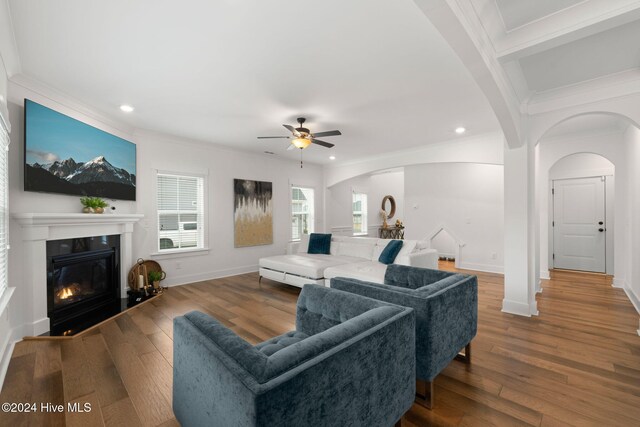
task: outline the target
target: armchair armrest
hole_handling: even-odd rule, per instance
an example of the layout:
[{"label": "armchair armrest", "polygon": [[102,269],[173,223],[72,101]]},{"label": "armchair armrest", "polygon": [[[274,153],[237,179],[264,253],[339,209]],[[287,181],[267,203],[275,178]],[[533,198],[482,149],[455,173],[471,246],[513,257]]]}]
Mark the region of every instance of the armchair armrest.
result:
[{"label": "armchair armrest", "polygon": [[206,426],[212,424],[207,415],[215,412],[219,425],[236,425],[239,419],[244,421],[240,425],[250,425],[255,416],[254,391],[260,387],[257,377],[265,370],[267,357],[216,320],[202,313],[192,312],[174,319],[173,409],[182,423],[197,426]]}]

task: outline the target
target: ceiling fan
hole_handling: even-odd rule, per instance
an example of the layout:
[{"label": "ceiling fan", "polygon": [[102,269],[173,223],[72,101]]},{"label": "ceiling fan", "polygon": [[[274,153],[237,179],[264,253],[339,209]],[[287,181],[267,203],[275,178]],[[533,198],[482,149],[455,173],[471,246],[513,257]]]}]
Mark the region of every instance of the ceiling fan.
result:
[{"label": "ceiling fan", "polygon": [[[297,119],[299,126],[295,128],[290,125],[283,124],[284,127],[292,133],[292,136],[280,136],[258,137],[258,139],[290,139],[291,143],[287,149],[290,150],[296,148],[303,150],[313,143],[324,147],[331,148],[335,145],[318,139],[316,137],[321,137],[338,136],[343,134],[338,130],[328,131],[312,133],[308,128],[302,127],[307,118],[301,117]],[[301,168],[302,166],[302,158],[301,160]]]}]

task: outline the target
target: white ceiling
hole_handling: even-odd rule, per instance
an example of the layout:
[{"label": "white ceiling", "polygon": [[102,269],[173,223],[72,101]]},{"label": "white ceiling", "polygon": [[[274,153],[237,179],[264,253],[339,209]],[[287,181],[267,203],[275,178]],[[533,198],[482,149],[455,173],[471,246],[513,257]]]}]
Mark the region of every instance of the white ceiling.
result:
[{"label": "white ceiling", "polygon": [[[348,1],[276,0],[266,1],[200,0],[176,1],[162,0],[114,0],[101,2],[81,0],[9,0],[23,73],[133,126],[258,152],[272,151],[279,155],[299,160],[299,152],[285,151],[287,140],[257,141],[256,136],[288,135],[282,124],[295,124],[296,116],[308,116],[307,126],[313,131],[341,129],[343,136],[324,139],[336,144],[334,150],[313,146],[304,151],[305,161],[327,164],[332,153],[342,162],[458,137],[452,130],[461,125],[468,129],[467,136],[500,129],[487,101],[463,65],[412,0],[352,0]],[[124,102],[136,106],[132,115],[120,114],[118,106]]]},{"label": "white ceiling", "polygon": [[495,0],[500,12],[502,20],[507,31],[517,28],[567,8],[582,2],[586,0]]},{"label": "white ceiling", "polygon": [[530,90],[536,91],[544,91],[640,67],[640,21],[635,21],[630,23],[602,32],[520,59],[520,64]]}]

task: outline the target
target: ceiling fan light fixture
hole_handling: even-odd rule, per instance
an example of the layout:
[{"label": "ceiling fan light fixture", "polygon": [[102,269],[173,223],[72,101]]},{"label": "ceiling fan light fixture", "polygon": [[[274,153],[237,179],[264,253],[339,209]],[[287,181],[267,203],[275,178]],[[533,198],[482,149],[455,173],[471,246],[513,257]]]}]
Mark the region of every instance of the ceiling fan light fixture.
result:
[{"label": "ceiling fan light fixture", "polygon": [[311,140],[306,138],[297,138],[293,140],[292,143],[296,148],[303,149],[307,147],[311,144]]}]

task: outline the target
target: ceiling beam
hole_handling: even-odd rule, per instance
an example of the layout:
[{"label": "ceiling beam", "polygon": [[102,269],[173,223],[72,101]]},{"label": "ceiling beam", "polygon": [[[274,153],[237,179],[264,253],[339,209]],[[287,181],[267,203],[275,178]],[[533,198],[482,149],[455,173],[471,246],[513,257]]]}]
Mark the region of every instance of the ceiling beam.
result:
[{"label": "ceiling beam", "polygon": [[520,112],[520,103],[512,85],[502,66],[497,59],[492,44],[477,15],[469,3],[458,0],[414,0],[418,6],[440,33],[461,60],[485,95],[500,124],[508,145],[513,148],[523,146],[522,130],[522,116]]},{"label": "ceiling beam", "polygon": [[625,24],[640,19],[640,0],[591,0],[560,11],[507,32],[503,28],[500,35],[494,34],[492,38],[496,51],[496,55],[500,62],[505,63],[551,49]]}]

